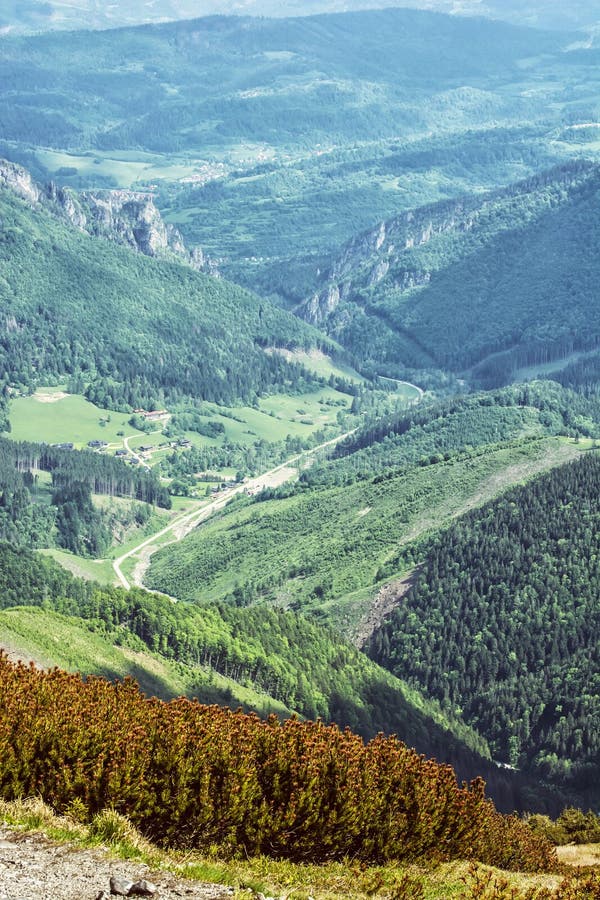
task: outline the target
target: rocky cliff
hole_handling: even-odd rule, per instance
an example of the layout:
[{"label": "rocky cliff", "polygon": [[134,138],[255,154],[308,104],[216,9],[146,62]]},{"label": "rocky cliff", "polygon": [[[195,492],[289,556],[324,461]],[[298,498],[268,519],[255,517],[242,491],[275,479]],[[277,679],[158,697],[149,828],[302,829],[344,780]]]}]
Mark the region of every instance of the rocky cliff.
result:
[{"label": "rocky cliff", "polygon": [[56,215],[69,221],[73,226],[88,233],[129,247],[148,256],[174,259],[211,274],[218,274],[214,262],[206,257],[200,248],[187,249],[181,235],[174,226],[165,223],[150,194],[126,190],[112,190],[76,192],[50,183],[44,186],[38,185],[25,168],[5,160],[0,160],[0,188],[10,189],[19,197],[34,206],[43,205]]},{"label": "rocky cliff", "polygon": [[360,296],[380,284],[382,289],[402,292],[428,285],[434,270],[423,263],[423,255],[417,250],[443,235],[453,233],[459,238],[481,227],[485,230],[493,216],[497,216],[502,203],[522,194],[534,194],[547,185],[570,185],[587,172],[595,168],[592,164],[584,161],[576,161],[559,166],[514,185],[482,195],[473,195],[409,210],[390,220],[380,223],[349,241],[319,276],[317,290],[296,309],[297,314],[313,325],[324,326],[344,300],[356,300],[362,305]]},{"label": "rocky cliff", "polygon": [[473,197],[456,201],[440,203],[408,211],[361,234],[346,244],[321,277],[325,284],[297,309],[298,314],[313,325],[323,324],[335,311],[342,300],[349,299],[356,290],[373,287],[386,279],[393,280],[393,286],[403,291],[428,283],[432,274],[411,264],[409,251],[429,242],[435,237],[449,231],[464,232],[472,229],[477,217],[477,202]]}]

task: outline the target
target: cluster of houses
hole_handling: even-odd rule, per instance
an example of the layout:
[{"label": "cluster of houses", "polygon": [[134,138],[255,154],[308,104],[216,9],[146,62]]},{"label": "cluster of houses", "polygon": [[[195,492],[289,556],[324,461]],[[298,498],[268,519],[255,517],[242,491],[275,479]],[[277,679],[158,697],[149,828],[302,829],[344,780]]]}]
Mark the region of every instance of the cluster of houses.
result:
[{"label": "cluster of houses", "polygon": [[[139,465],[142,461],[134,454],[137,453],[144,454],[154,450],[154,445],[140,445],[135,452],[135,453],[124,447],[117,449],[114,454],[118,458],[128,458],[128,462],[132,465]],[[148,421],[157,421],[169,419],[171,415],[166,409],[148,411],[140,408],[134,410],[134,413],[141,416]],[[102,451],[110,445],[107,441],[100,439],[94,439],[87,442],[87,447],[91,450]],[[183,437],[169,443],[170,448],[182,448],[184,449],[192,447],[192,441],[187,438]],[[74,450],[74,442],[62,442],[51,445],[57,449],[70,450]],[[223,487],[230,486],[229,482],[223,483]]]}]

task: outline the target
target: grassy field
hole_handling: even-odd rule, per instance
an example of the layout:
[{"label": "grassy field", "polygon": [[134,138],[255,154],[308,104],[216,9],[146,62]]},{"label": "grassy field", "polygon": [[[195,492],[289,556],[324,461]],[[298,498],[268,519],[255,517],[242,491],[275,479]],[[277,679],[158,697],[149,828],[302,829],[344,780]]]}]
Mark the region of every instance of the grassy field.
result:
[{"label": "grassy field", "polygon": [[577,845],[573,844],[557,847],[558,858],[561,863],[579,868],[581,867],[600,866],[600,844],[583,844]]},{"label": "grassy field", "polygon": [[228,704],[235,708],[242,706],[262,713],[291,714],[284,705],[270,697],[243,686],[217,673],[172,662],[158,655],[124,646],[114,645],[110,637],[89,630],[83,620],[38,608],[22,606],[0,611],[0,645],[13,659],[32,660],[43,668],[59,667],[68,671],[99,675],[111,679],[133,676],[145,693],[166,699],[183,695],[198,697],[202,702]]},{"label": "grassy field", "polygon": [[269,352],[275,352],[287,359],[301,364],[318,375],[328,378],[332,375],[336,377],[341,377],[356,383],[364,383],[365,379],[353,367],[335,361],[329,356],[316,348],[310,351],[298,350],[289,350],[281,348],[275,348]]},{"label": "grassy field", "polygon": [[130,415],[100,408],[81,396],[68,394],[60,387],[38,388],[34,395],[18,397],[11,402],[10,415],[11,431],[8,436],[17,440],[35,441],[48,443],[71,442],[78,448],[85,447],[90,440],[104,440],[115,448],[123,446],[122,437],[118,432],[137,433],[127,422]]},{"label": "grassy field", "polygon": [[[44,149],[37,149],[36,156],[42,166],[57,177],[60,183],[75,184],[79,178],[91,179],[111,178],[116,187],[123,189],[131,188],[140,183],[147,184],[164,179],[173,182],[185,179],[198,181],[202,183],[225,174],[225,167],[221,164],[210,163],[205,160],[187,157],[167,156],[136,151],[112,153],[97,151],[93,153],[73,154],[63,151]],[[68,175],[61,174],[60,169],[77,169],[76,174]]]},{"label": "grassy field", "polygon": [[414,403],[419,401],[423,395],[423,390],[415,385],[408,382],[383,376],[379,376],[380,380],[388,384],[392,384],[394,387],[394,392],[400,399],[404,400],[408,403]]},{"label": "grassy field", "polygon": [[70,571],[73,575],[103,584],[110,585],[116,584],[117,580],[112,565],[112,560],[106,559],[93,559],[77,556],[67,551],[53,548],[38,551],[45,555],[50,556],[64,568]]},{"label": "grassy field", "polygon": [[76,619],[51,612],[29,607],[17,607],[0,612],[0,640],[3,647],[15,658],[34,661],[42,667],[48,668],[56,665],[67,670],[102,675],[109,678],[135,676],[144,691],[164,697],[180,695],[190,688],[186,678],[181,676],[176,667],[145,654],[137,653],[122,647],[116,647],[102,635],[90,632],[82,621],[79,625]]},{"label": "grassy field", "polygon": [[[9,436],[14,439],[51,443],[72,442],[77,449],[84,448],[91,439],[108,441],[110,451],[123,447],[123,436],[128,437],[131,449],[135,450],[142,446],[152,446],[155,450],[148,461],[155,465],[169,450],[167,438],[163,436],[160,428],[148,434],[138,431],[128,424],[129,414],[102,409],[79,395],[68,395],[61,387],[44,387],[37,390],[33,395],[15,398],[11,403],[10,415],[11,431]],[[336,424],[337,412],[350,409],[351,397],[327,387],[302,396],[274,395],[261,399],[258,407],[221,407],[205,404],[207,423],[211,418],[222,424],[225,430],[220,438],[210,438],[192,431],[186,434],[195,446],[216,446],[227,441],[251,446],[258,440],[273,442],[284,440],[288,436],[307,438],[324,426]]]}]

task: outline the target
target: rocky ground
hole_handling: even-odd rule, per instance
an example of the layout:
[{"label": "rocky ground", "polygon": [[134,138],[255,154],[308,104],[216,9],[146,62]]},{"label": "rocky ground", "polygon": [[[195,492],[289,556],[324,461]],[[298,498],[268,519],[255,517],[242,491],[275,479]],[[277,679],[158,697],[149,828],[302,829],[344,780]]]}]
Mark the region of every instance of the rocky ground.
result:
[{"label": "rocky ground", "polygon": [[[157,900],[175,900],[182,897],[188,900],[225,900],[231,898],[233,891],[220,885],[185,881],[163,872],[152,872],[145,865],[130,861],[112,860],[100,851],[79,849],[67,844],[54,844],[41,834],[26,834],[0,827],[0,900],[110,900],[119,894],[111,894],[111,878],[113,889],[127,891],[128,885],[138,883],[139,889],[119,895],[153,897]],[[143,894],[145,880],[147,892]]]}]

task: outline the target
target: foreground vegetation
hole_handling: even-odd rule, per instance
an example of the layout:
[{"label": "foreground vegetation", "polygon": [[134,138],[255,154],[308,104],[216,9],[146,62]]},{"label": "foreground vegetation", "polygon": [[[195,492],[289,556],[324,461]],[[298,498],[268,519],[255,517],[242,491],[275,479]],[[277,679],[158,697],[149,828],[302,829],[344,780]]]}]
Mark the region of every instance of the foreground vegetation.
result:
[{"label": "foreground vegetation", "polygon": [[38,793],[61,812],[75,804],[87,819],[109,805],[130,817],[146,835],[167,846],[217,848],[226,855],[266,853],[271,856],[316,862],[349,857],[364,861],[407,860],[434,857],[443,861],[468,856],[507,868],[546,872],[557,865],[552,847],[515,817],[502,817],[485,797],[482,780],[459,789],[452,769],[426,760],[393,738],[377,737],[366,745],[353,733],[319,723],[280,722],[274,716],[264,720],[180,699],[168,703],[145,699],[133,681],[114,684],[93,677],[85,681],[56,669],[47,673],[0,658],[0,723],[1,797],[9,800]]},{"label": "foreground vegetation", "polygon": [[[334,633],[293,614],[260,607],[249,609],[213,605],[200,608],[141,591],[106,588],[73,577],[48,559],[0,544],[1,633],[3,642],[18,649],[22,658],[60,665],[72,671],[94,672],[112,677],[131,673],[151,692],[167,698],[183,691],[206,702],[237,701],[257,711],[291,711],[352,727],[366,737],[391,729],[421,751],[456,764],[471,777],[486,765],[487,746],[469,729],[438,712],[437,705],[424,703],[421,696],[384,671]],[[148,670],[154,670],[154,681],[148,678]]]},{"label": "foreground vegetation", "polygon": [[[301,900],[326,897],[330,900],[365,900],[373,896],[394,900],[446,900],[449,896],[461,900],[569,900],[591,900],[594,896],[594,876],[571,874],[565,869],[562,875],[507,872],[467,862],[391,864],[380,866],[360,864],[352,860],[320,864],[298,863],[266,857],[223,859],[215,855],[189,851],[163,850],[144,838],[128,819],[113,810],[104,810],[94,816],[89,824],[83,823],[75,807],[69,816],[59,816],[38,798],[23,801],[0,801],[0,819],[17,832],[32,835],[39,833],[59,843],[68,842],[71,849],[100,847],[112,856],[147,864],[151,869],[169,871],[179,877],[221,884],[233,888],[235,897],[248,896],[248,891],[269,896],[294,896]],[[508,884],[512,893],[501,887]],[[532,890],[550,893],[532,894]],[[561,894],[556,890],[562,881]]]}]

